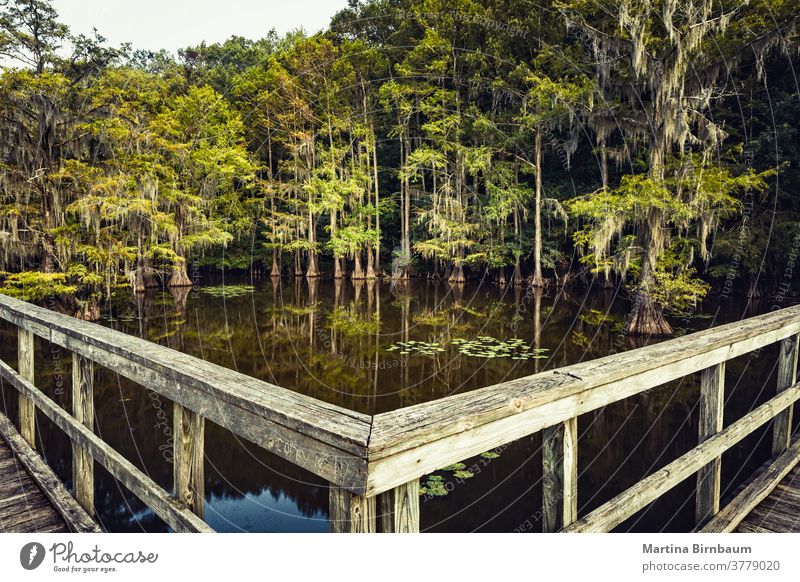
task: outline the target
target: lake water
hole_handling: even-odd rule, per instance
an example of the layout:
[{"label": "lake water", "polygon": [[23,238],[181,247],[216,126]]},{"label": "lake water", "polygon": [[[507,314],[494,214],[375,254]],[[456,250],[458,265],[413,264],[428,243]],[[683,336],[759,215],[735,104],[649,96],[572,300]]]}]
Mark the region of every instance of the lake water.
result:
[{"label": "lake water", "polygon": [[[645,345],[621,334],[621,323],[630,301],[619,293],[599,289],[534,292],[519,288],[475,283],[453,287],[444,282],[413,281],[404,287],[381,283],[261,279],[216,281],[191,289],[134,296],[120,291],[99,323],[202,358],[275,384],[371,415]],[[698,374],[579,417],[579,516],[584,514],[695,446],[697,439]],[[328,483],[207,421],[206,428],[206,521],[218,531],[287,532],[327,531]],[[457,477],[453,469],[437,471],[432,482],[447,495],[424,495],[421,500],[421,526],[424,531],[540,531],[541,498],[541,438],[537,433],[485,456],[463,461],[470,478]],[[98,434],[167,490],[171,490],[171,403],[138,385],[97,366],[95,401]],[[775,394],[775,346],[727,364],[725,421],[726,425]],[[96,466],[96,504],[99,522],[109,531],[167,531],[165,524],[101,468]],[[694,510],[693,477],[617,528],[621,531],[685,531],[691,529]],[[680,335],[772,310],[771,303],[752,304],[730,297],[710,300],[685,317],[671,318]],[[37,338],[37,386],[70,410],[70,354]],[[770,434],[763,428],[723,456],[723,490],[736,486],[769,456]],[[71,449],[68,437],[39,414],[39,447],[58,475],[71,486]],[[16,366],[16,336],[10,325],[0,322],[0,358]],[[6,385],[2,391],[4,409],[16,420],[16,393]]]}]

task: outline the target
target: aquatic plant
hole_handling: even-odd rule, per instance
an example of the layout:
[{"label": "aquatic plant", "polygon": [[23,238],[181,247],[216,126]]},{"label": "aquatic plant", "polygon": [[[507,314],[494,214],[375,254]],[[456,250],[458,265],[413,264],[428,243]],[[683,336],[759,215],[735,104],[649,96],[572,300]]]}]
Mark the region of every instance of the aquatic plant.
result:
[{"label": "aquatic plant", "polygon": [[219,298],[234,298],[252,294],[256,288],[250,285],[221,285],[219,286],[200,287],[199,291],[204,294]]},{"label": "aquatic plant", "polygon": [[508,358],[515,360],[546,359],[548,350],[544,348],[530,348],[522,338],[515,338],[502,340],[489,336],[479,336],[472,340],[457,338],[451,342],[458,346],[459,353],[469,357],[477,357],[490,359],[499,358]]},{"label": "aquatic plant", "polygon": [[[432,474],[421,477],[420,495],[427,495],[435,497],[441,497],[449,494],[443,475]],[[440,472],[450,472],[455,479],[464,480],[475,477],[475,473],[467,469],[467,465],[462,462],[458,462],[439,469]],[[492,460],[500,457],[500,454],[493,451],[489,451],[479,454],[482,459]]]},{"label": "aquatic plant", "polygon": [[440,342],[430,342],[411,340],[407,342],[397,342],[386,348],[388,351],[393,352],[397,351],[401,355],[420,355],[433,356],[445,351],[445,349]]}]

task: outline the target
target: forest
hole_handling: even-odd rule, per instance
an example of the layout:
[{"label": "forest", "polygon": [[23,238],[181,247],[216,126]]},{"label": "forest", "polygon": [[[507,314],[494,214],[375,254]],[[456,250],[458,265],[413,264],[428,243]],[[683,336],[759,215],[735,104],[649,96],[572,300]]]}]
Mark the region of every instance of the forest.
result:
[{"label": "forest", "polygon": [[800,105],[797,4],[790,0],[433,0],[352,0],[320,34],[267,32],[259,41],[234,36],[225,42],[187,47],[176,54],[110,46],[100,31],[91,36],[72,34],[48,0],[0,0],[0,250],[0,291],[92,320],[116,288],[191,287],[206,270],[249,270],[254,276],[407,280],[411,278],[443,279],[455,286],[471,278],[495,284],[533,287],[576,285],[621,289],[630,299],[628,334],[662,336],[673,333],[664,314],[690,311],[710,293],[737,293],[764,299],[792,296],[793,267],[800,241]]}]

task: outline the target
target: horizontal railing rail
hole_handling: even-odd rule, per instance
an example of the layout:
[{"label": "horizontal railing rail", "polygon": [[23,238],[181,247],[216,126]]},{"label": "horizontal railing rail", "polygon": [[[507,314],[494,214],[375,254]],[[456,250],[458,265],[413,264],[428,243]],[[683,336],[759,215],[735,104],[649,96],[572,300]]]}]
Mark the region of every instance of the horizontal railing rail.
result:
[{"label": "horizontal railing rail", "polygon": [[[75,497],[87,510],[92,511],[92,460],[98,460],[176,530],[204,531],[203,516],[203,423],[206,418],[329,481],[332,531],[419,531],[419,478],[432,471],[542,431],[543,479],[542,520],[544,531],[608,531],[690,475],[696,472],[696,522],[720,530],[730,529],[745,507],[762,498],[776,475],[783,475],[799,456],[789,457],[792,408],[800,393],[796,380],[800,305],[660,343],[374,416],[359,414],[244,375],[142,339],[45,310],[21,301],[0,296],[0,316],[19,328],[19,371],[0,364],[0,375],[20,392],[20,433],[33,443],[33,413],[37,407],[74,440]],[[597,509],[579,519],[577,503],[578,448],[577,416],[700,371],[698,446]],[[174,493],[163,491],[93,433],[92,377],[94,363],[110,369],[174,401]],[[777,396],[727,427],[723,426],[724,362],[780,341]],[[773,452],[781,466],[740,495],[736,511],[719,512],[721,453],[770,420],[773,424]],[[33,370],[33,334],[73,352],[73,414],[64,411],[35,386]],[[732,515],[725,524],[717,515]]]}]

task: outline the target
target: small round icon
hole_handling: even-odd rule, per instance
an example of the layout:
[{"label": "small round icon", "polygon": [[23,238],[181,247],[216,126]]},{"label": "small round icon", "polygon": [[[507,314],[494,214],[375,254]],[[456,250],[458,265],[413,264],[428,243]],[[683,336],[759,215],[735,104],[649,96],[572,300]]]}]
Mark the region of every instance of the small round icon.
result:
[{"label": "small round icon", "polygon": [[30,542],[23,546],[20,552],[20,562],[23,568],[27,570],[33,570],[41,565],[45,557],[45,549],[43,545],[37,542]]}]

